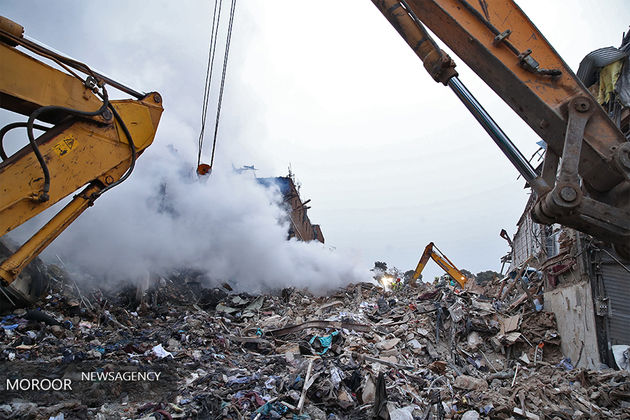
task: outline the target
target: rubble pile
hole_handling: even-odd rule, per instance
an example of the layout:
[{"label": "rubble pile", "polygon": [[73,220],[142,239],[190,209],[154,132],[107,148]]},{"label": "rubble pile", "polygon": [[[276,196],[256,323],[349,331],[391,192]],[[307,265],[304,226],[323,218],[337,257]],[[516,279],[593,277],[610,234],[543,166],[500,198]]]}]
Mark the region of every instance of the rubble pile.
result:
[{"label": "rubble pile", "polygon": [[3,376],[12,380],[36,376],[71,381],[72,390],[11,389],[1,383],[0,408],[1,418],[130,418],[153,419],[198,418],[227,419],[356,419],[375,418],[396,420],[457,418],[542,419],[628,418],[630,414],[630,372],[607,369],[597,371],[574,368],[580,363],[562,358],[553,314],[542,311],[539,282],[531,275],[528,282],[495,280],[483,286],[472,283],[463,291],[447,285],[420,284],[391,291],[370,283],[353,284],[326,296],[316,296],[304,290],[284,289],[277,293],[255,296],[231,291],[229,286],[207,289],[193,275],[182,273],[159,279],[146,291],[129,285],[112,292],[82,290],[62,271],[57,269],[52,288],[36,308],[15,310],[0,317],[0,366]]}]

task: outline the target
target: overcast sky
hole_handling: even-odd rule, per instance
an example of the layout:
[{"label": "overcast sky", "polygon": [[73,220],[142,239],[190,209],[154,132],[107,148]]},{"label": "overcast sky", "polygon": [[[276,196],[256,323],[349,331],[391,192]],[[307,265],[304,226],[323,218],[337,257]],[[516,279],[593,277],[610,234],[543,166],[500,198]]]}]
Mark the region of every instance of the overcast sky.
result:
[{"label": "overcast sky", "polygon": [[[302,185],[302,199],[311,199],[310,219],[321,226],[328,245],[361,257],[367,266],[380,259],[403,270],[414,268],[426,243],[433,241],[458,265],[475,273],[487,269],[500,270],[499,258],[509,250],[498,234],[503,227],[512,235],[528,195],[512,166],[449,89],[434,82],[402,39],[368,0],[324,1],[299,1],[241,0],[237,6],[216,160],[221,165],[255,165],[259,177],[286,175],[289,163]],[[142,91],[158,91],[163,95],[165,110],[155,142],[175,144],[191,161],[195,160],[213,3],[208,1],[109,1],[106,7],[98,2],[2,0],[2,14],[24,25],[26,34]],[[601,46],[618,46],[630,22],[630,6],[626,0],[611,0],[595,3],[587,0],[555,1],[526,0],[519,4],[574,71],[585,54]],[[461,78],[528,158],[536,151],[538,138],[455,56]],[[442,273],[431,262],[425,271],[428,278]],[[150,166],[151,148],[137,164]],[[211,140],[207,140],[204,155],[209,161]]]}]

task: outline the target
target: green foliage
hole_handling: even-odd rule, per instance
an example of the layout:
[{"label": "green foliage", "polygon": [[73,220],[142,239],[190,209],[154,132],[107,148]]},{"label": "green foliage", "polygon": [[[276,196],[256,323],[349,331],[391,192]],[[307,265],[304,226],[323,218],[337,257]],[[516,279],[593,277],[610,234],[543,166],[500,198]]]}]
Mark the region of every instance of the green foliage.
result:
[{"label": "green foliage", "polygon": [[386,262],[376,261],[374,264],[374,268],[377,269],[384,271],[384,272],[387,271],[387,264]]},{"label": "green foliage", "polygon": [[484,284],[487,282],[492,281],[495,277],[498,278],[502,276],[500,274],[496,272],[491,270],[486,270],[488,271],[484,271],[477,273],[476,278],[477,282],[480,284]]}]

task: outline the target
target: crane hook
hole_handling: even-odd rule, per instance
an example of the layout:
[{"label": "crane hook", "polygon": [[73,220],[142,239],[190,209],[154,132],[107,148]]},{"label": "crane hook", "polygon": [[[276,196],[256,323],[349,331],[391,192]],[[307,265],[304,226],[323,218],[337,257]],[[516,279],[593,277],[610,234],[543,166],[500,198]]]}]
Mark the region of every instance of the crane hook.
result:
[{"label": "crane hook", "polygon": [[207,175],[211,174],[212,170],[212,166],[204,163],[202,163],[198,165],[197,170],[197,174],[200,176]]}]

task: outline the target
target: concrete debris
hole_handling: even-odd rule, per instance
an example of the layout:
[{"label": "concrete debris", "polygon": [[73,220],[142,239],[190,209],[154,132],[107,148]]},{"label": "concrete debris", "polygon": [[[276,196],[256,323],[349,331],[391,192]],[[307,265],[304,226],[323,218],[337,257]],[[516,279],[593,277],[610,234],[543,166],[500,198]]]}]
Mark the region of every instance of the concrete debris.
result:
[{"label": "concrete debris", "polygon": [[[37,310],[18,310],[0,315],[0,418],[121,418],[160,419],[193,418],[245,419],[359,419],[374,418],[396,420],[431,419],[515,419],[630,418],[630,373],[626,370],[588,370],[576,367],[562,354],[554,315],[537,309],[518,285],[497,279],[462,291],[446,284],[421,284],[389,291],[372,284],[351,285],[321,298],[303,290],[285,289],[275,294],[255,296],[235,292],[226,287],[207,289],[188,281],[189,273],[173,273],[137,295],[135,285],[108,292],[97,288],[79,291],[74,282],[61,275],[46,297],[36,304]],[[627,363],[627,345],[617,350],[620,367]],[[530,279],[529,288],[534,294],[540,286]],[[60,389],[68,383],[72,390]]]},{"label": "concrete debris", "polygon": [[453,385],[458,388],[469,390],[484,390],[488,389],[488,383],[483,379],[465,375],[460,375],[456,377]]},{"label": "concrete debris", "polygon": [[501,320],[501,332],[506,333],[513,332],[511,331],[516,331],[518,328],[519,323],[520,319],[520,315],[518,314],[513,316],[505,318]]},{"label": "concrete debris", "polygon": [[392,338],[394,339],[386,340],[382,341],[376,344],[376,348],[380,350],[390,350],[396,346],[401,340],[398,338]]}]

